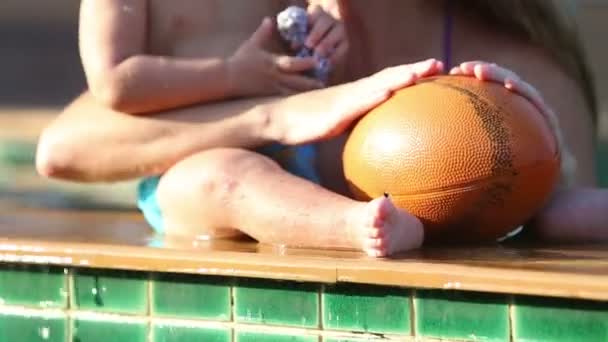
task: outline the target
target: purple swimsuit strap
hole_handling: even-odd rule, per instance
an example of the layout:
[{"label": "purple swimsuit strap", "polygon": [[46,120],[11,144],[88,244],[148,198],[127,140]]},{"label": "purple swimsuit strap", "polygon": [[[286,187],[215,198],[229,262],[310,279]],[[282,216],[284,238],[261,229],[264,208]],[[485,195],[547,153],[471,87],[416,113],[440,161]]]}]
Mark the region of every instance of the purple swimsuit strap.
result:
[{"label": "purple swimsuit strap", "polygon": [[452,0],[445,0],[445,8],[443,28],[443,61],[445,65],[445,70],[449,72],[452,67],[452,35],[453,25]]}]

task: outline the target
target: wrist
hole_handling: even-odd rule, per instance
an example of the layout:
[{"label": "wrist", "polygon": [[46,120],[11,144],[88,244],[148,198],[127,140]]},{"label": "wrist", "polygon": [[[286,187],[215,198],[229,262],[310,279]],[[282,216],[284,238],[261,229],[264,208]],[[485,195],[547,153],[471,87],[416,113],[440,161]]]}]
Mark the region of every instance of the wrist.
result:
[{"label": "wrist", "polygon": [[226,94],[230,96],[238,97],[242,95],[241,87],[239,86],[238,75],[239,74],[238,65],[232,56],[227,58],[223,60],[225,78],[224,78],[226,82],[225,86]]},{"label": "wrist", "polygon": [[268,143],[283,142],[283,126],[278,116],[273,113],[276,113],[275,106],[272,102],[268,103],[263,103],[256,106],[253,110],[255,132],[263,141]]}]

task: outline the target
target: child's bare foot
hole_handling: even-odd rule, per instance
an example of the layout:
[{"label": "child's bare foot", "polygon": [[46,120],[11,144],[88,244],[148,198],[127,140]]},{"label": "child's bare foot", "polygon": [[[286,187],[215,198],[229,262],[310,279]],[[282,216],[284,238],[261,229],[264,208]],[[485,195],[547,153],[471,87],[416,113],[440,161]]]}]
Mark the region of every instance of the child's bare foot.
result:
[{"label": "child's bare foot", "polygon": [[395,254],[404,251],[417,248],[422,245],[424,234],[422,223],[415,217],[400,209],[396,208],[388,197],[382,197],[373,200],[365,205],[365,210],[358,213],[358,224],[363,223],[363,226],[361,230],[363,250],[370,256],[375,257],[383,257]]}]

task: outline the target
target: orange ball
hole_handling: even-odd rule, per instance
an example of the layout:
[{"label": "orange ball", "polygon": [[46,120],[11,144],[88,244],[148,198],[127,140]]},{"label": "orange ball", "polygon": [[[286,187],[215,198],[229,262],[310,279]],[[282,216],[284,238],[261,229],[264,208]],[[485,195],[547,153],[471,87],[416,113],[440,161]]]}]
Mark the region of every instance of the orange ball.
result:
[{"label": "orange ball", "polygon": [[501,84],[480,81],[472,77],[458,76],[440,76],[421,80],[417,84],[398,91],[388,100],[372,110],[356,124],[346,143],[343,155],[343,164],[345,177],[355,198],[367,201],[387,193],[396,205],[421,219],[424,224],[427,241],[449,241],[471,242],[494,241],[512,231],[530,219],[545,203],[552,192],[559,178],[560,155],[556,138],[545,117],[527,99],[506,89]]}]

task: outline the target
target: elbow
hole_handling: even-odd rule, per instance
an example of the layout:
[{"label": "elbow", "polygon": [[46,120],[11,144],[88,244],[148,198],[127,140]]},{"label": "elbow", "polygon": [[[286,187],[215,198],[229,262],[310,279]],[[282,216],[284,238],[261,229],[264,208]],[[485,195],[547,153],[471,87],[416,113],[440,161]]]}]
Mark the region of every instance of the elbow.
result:
[{"label": "elbow", "polygon": [[86,77],[90,92],[98,103],[104,107],[119,112],[130,114],[136,114],[139,100],[136,99],[140,90],[142,81],[135,81],[141,78],[147,71],[144,61],[136,56],[132,56],[120,61],[116,61],[88,71]]},{"label": "elbow", "polygon": [[[135,84],[130,84],[129,78],[123,70],[119,70],[116,68],[106,70],[103,76],[99,75],[90,79],[89,84],[90,92],[98,103],[104,107],[119,112],[127,114],[138,114],[137,101],[133,98],[137,96],[134,91]],[[127,69],[132,71],[129,74],[138,72],[132,67]]]},{"label": "elbow", "polygon": [[106,107],[118,112],[129,113],[130,110],[129,95],[124,84],[120,80],[115,77],[111,77],[111,78],[101,81],[96,84],[91,86],[91,94],[97,99],[99,103]]},{"label": "elbow", "polygon": [[76,145],[60,135],[47,128],[42,134],[39,140],[36,153],[36,170],[42,177],[69,180],[74,180],[78,178],[76,176],[80,167],[77,163],[78,160],[77,155]]},{"label": "elbow", "polygon": [[155,79],[147,76],[155,71],[150,69],[147,62],[143,59],[134,56],[128,58],[117,64],[107,66],[98,71],[87,76],[88,85],[91,93],[98,103],[104,107],[120,113],[136,115],[148,113],[151,111],[150,104],[157,100],[150,95],[149,87],[151,87],[149,79]]}]

